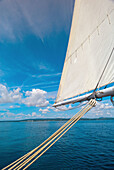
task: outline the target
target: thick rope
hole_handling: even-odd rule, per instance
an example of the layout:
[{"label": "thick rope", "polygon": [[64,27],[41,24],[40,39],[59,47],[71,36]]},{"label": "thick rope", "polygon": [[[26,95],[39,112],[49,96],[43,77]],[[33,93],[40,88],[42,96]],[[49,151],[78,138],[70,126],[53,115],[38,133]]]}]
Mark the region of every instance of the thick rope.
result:
[{"label": "thick rope", "polygon": [[[27,168],[40,157],[44,153],[57,141],[74,125],[80,118],[94,106],[95,106],[95,102],[96,102],[95,100],[91,100],[84,108],[75,115],[60,128],[52,135],[50,137],[37,147],[31,151],[20,158],[4,168],[2,170],[8,169],[9,167],[9,170],[15,169],[14,170],[18,169],[18,170],[25,166],[24,170],[25,169]],[[42,153],[39,155],[37,154]]]},{"label": "thick rope", "polygon": [[[22,166],[21,167],[21,168],[26,164],[33,158],[38,154],[46,147],[58,136],[67,128],[70,124],[64,127],[66,128],[62,130],[54,137],[46,144],[40,149],[30,157],[24,161],[21,165],[24,165]],[[19,168],[20,168],[20,164],[19,166],[15,168],[15,170]],[[11,167],[12,168],[8,170],[10,170],[15,166]],[[77,116],[77,115],[76,114],[76,116]]]},{"label": "thick rope", "polygon": [[[20,163],[20,162],[23,161],[23,160],[37,150],[37,149],[40,148],[42,145],[49,141],[51,139],[59,132],[60,132],[60,130],[62,130],[68,123],[70,123],[71,120],[73,120],[76,116],[78,116],[79,113],[81,112],[81,110],[69,120],[67,122],[46,140],[44,142],[34,149],[9,165],[6,167],[2,169],[4,170],[12,165],[15,163],[18,162],[17,164],[15,164],[15,166]],[[20,161],[19,160],[20,160]],[[19,161],[19,162],[18,162]]]},{"label": "thick rope", "polygon": [[54,143],[58,141],[71,127],[82,117],[85,113],[89,111],[92,107],[89,107],[87,111],[86,109],[86,112],[85,112],[80,116],[79,117],[75,122],[74,120],[74,123],[62,134],[53,142],[50,146],[46,149],[37,157],[23,169],[25,170],[26,169],[32,164],[40,157],[53,145],[54,145]]},{"label": "thick rope", "polygon": [[[29,152],[9,165],[4,168],[3,168],[3,170],[7,169],[9,167],[12,165],[15,164],[15,166],[21,162],[27,157],[30,155],[38,149],[44,144],[54,137],[60,130],[63,129],[68,123],[75,118],[76,115],[73,116],[71,119],[65,123],[65,124],[55,132],[54,134],[51,135],[47,140],[44,141],[42,144],[40,144],[39,146],[32,150],[32,151]],[[81,112],[78,112],[78,114],[77,114],[78,117],[78,114]],[[18,162],[17,164],[14,163]],[[19,161],[19,162],[18,162]]]},{"label": "thick rope", "polygon": [[[21,164],[21,167],[20,165],[16,168],[15,169],[15,170],[18,169],[19,170],[20,169],[30,161],[32,160],[30,159],[32,159],[36,156],[45,148],[53,141],[56,139],[54,138],[56,138],[68,127],[72,124],[73,121],[74,123],[74,119],[70,124],[65,127],[62,131],[53,138],[46,144],[34,154],[29,158],[25,161],[23,161],[25,162]],[[89,106],[88,105],[88,107],[89,107]],[[49,146],[49,148],[50,148],[50,147]],[[41,155],[42,155],[42,154],[41,153]],[[38,157],[39,159],[39,156]]]},{"label": "thick rope", "polygon": [[87,104],[88,101],[85,102],[81,103],[80,103],[77,105],[73,107],[64,109],[61,109],[59,106],[55,108],[61,111],[72,110],[83,106]]}]

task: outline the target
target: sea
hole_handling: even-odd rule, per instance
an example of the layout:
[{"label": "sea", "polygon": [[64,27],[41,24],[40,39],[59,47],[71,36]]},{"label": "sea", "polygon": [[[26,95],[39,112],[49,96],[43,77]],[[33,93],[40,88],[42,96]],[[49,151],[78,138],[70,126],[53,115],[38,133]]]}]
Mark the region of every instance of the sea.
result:
[{"label": "sea", "polygon": [[[76,170],[87,170],[85,169],[93,170],[108,169],[106,170],[112,169],[114,170],[114,120],[81,120],[76,123],[62,138],[58,141],[43,155],[34,163],[27,169],[36,170]],[[0,122],[0,169],[11,163],[28,152],[33,149],[40,144],[60,127],[65,123],[65,121],[58,121],[49,121],[13,122]]]}]

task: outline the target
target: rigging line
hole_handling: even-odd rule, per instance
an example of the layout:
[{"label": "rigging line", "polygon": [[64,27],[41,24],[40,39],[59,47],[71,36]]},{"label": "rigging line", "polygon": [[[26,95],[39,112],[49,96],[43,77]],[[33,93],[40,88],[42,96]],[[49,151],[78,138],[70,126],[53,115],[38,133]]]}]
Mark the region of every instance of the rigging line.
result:
[{"label": "rigging line", "polygon": [[[62,130],[64,126],[65,128],[65,124],[66,125],[71,122],[71,120],[75,120],[73,119],[77,120],[75,119],[79,118],[79,116],[84,110],[84,108],[88,109],[87,108],[88,105],[92,105],[91,102],[93,101],[89,102],[88,103],[88,104],[75,115],[68,121],[60,128],[53,134],[57,134],[58,130],[59,132],[61,128]],[[48,140],[50,137],[48,139],[44,141],[41,145],[45,143],[44,142]],[[6,167],[2,169],[5,169],[9,167],[9,166]],[[16,166],[13,166],[9,169],[11,169]],[[34,158],[33,156],[32,160]],[[64,129],[63,132],[65,129],[64,127]],[[53,136],[52,134],[51,137]],[[78,118],[77,116],[78,114]],[[16,160],[15,162],[17,162]],[[95,106],[95,103],[94,104]],[[73,122],[74,121],[72,121],[72,122]],[[68,127],[68,126],[67,125],[67,127]],[[60,132],[60,134],[61,134],[61,133]],[[56,137],[57,137],[57,136],[56,135]],[[52,139],[52,141],[53,141],[53,140]],[[45,148],[45,147],[44,146],[44,148]],[[27,154],[26,153],[26,155],[27,155]],[[22,157],[21,156],[21,158],[22,158]],[[18,158],[18,160],[19,160],[19,159]],[[11,167],[11,164],[10,165]],[[21,163],[21,165],[22,165],[22,164]],[[16,169],[17,169],[17,168],[16,167]]]},{"label": "rigging line", "polygon": [[[15,161],[7,166],[1,170],[5,170],[6,168],[11,167],[11,165],[15,164],[15,166],[14,167],[19,164],[20,162],[22,162],[26,157],[30,156],[32,153],[35,152],[37,149],[39,149],[41,146],[44,145],[46,142],[48,142],[50,139],[52,139],[55,135],[58,134],[68,123],[70,123],[71,120],[73,120],[75,117],[78,116],[79,114],[82,111],[82,109],[75,115],[69,120],[61,127],[54,133],[52,135],[41,144],[40,145],[20,158]],[[18,163],[16,163],[17,161]],[[18,161],[19,161],[19,162]],[[16,163],[16,164],[15,163]]]},{"label": "rigging line", "polygon": [[113,82],[111,81],[114,80],[114,77],[113,76],[109,83]]},{"label": "rigging line", "polygon": [[[38,152],[32,155],[32,158],[30,158],[22,163],[22,164],[19,165],[16,169],[19,168],[21,165],[25,166],[23,165],[23,163],[26,164],[27,162],[30,161],[31,159],[34,158],[34,156],[36,156],[38,154],[39,151],[37,151]],[[11,170],[13,167],[11,167]],[[33,155],[35,155],[33,156]],[[44,146],[43,146],[44,147]]]},{"label": "rigging line", "polygon": [[81,116],[76,120],[74,122],[71,126],[60,135],[51,145],[47,148],[37,157],[22,170],[25,170],[26,169],[40,157],[52,146],[55,144],[53,143],[55,143],[68,131],[80,118],[93,107],[94,107],[95,103],[95,100],[94,102],[86,111],[79,115]]},{"label": "rigging line", "polygon": [[107,85],[105,85],[104,89],[106,89],[108,84],[113,83],[112,80],[114,80],[114,76]]},{"label": "rigging line", "polygon": [[62,109],[58,107],[55,108],[61,111],[73,110],[73,109],[81,107],[87,104],[88,100],[85,104],[85,102],[83,103],[79,103],[78,105],[71,108],[66,109]]},{"label": "rigging line", "polygon": [[101,75],[95,88],[93,94],[95,92],[98,87],[99,84],[105,71],[110,60],[112,56],[114,50],[114,46],[111,52],[107,62],[105,66]]},{"label": "rigging line", "polygon": [[[22,165],[18,170],[23,167]],[[87,110],[86,109],[86,111],[87,111]],[[76,119],[75,118],[75,120],[76,120]],[[74,121],[73,120],[73,122],[74,122]],[[70,122],[70,124],[71,124],[71,123]],[[64,128],[64,130],[65,130],[65,129]],[[58,135],[57,134],[57,136],[58,136]],[[53,141],[53,140],[52,139],[52,141]],[[33,158],[34,158],[34,157],[33,156]]]},{"label": "rigging line", "polygon": [[[91,101],[87,107],[83,107],[85,108],[81,110],[83,111],[79,113],[81,114],[77,117],[79,118],[76,117],[69,125],[66,126],[68,127],[66,127],[56,136],[49,142],[51,143],[54,139],[55,141],[46,149],[44,150],[46,151],[44,151],[36,158],[35,157],[39,154],[37,153],[36,153],[30,158],[25,162],[18,166],[15,170],[18,169],[18,170],[22,168],[24,166],[34,158],[35,158],[32,162],[32,163],[29,164],[29,166],[44,153],[45,152],[53,145],[56,141],[60,139],[60,137],[62,137],[64,133],[65,134],[69,129],[70,128],[71,128],[73,125],[72,124],[76,121],[76,122],[83,116],[82,113],[84,114],[92,108],[95,104],[95,100],[91,100]],[[49,145],[45,144],[47,145],[42,147],[44,147],[42,150],[47,146]],[[26,168],[24,168],[25,170],[28,166],[28,164]],[[70,127],[69,126],[71,125],[72,125],[72,126]],[[66,131],[64,130],[67,129]],[[61,134],[62,132],[63,134]]]},{"label": "rigging line", "polygon": [[[59,134],[58,134],[53,138],[46,144],[40,149],[30,157],[27,159],[17,167],[13,170],[19,169],[18,170],[24,166],[29,162],[35,157],[42,151],[54,140],[67,128],[73,123],[71,122],[73,122],[77,119],[77,115],[76,113],[76,118],[74,118],[74,120],[70,122],[71,123],[67,125],[64,129],[59,132]],[[91,106],[90,105],[86,106],[84,109],[83,108],[81,113],[80,111],[80,115],[85,109],[88,109],[86,108]],[[12,170],[12,167],[11,168]],[[10,170],[10,169],[9,168],[9,170]]]}]

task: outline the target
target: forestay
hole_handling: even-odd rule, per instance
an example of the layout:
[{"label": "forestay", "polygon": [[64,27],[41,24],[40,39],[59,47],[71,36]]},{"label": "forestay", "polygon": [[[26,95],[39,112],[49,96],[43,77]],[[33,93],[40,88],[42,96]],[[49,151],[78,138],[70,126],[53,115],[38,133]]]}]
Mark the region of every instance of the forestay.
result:
[{"label": "forestay", "polygon": [[[71,29],[68,46],[62,75],[56,102],[62,101],[65,99],[71,98],[78,95],[89,91],[95,89],[96,86],[104,69],[114,46],[114,0],[75,0],[74,10]],[[100,82],[99,87],[106,85],[110,83],[114,82],[114,52],[110,59],[102,78]]]}]

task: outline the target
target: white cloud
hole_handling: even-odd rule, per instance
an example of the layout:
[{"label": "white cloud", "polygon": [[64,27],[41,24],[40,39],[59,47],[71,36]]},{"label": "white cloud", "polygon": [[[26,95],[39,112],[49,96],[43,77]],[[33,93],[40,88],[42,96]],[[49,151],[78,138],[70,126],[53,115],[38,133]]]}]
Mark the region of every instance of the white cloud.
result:
[{"label": "white cloud", "polygon": [[111,105],[113,104],[108,102],[110,101],[106,101],[106,103],[101,103],[103,104],[98,103],[99,108],[102,109],[102,108],[105,109],[114,109],[113,105]]},{"label": "white cloud", "polygon": [[[34,34],[42,39],[46,35],[47,35],[54,30],[55,31],[63,30],[63,29],[68,32],[72,14],[73,8],[73,4],[74,0],[53,0],[41,0],[34,0],[34,5],[32,0],[16,0],[8,1],[2,0],[4,1],[0,1],[0,27],[1,25],[0,34],[1,40],[4,40],[4,38],[13,40],[13,41],[18,38],[18,39],[22,39],[23,38],[25,33]],[[4,11],[5,8],[5,13]]]},{"label": "white cloud", "polygon": [[39,111],[40,111],[44,114],[48,113],[46,112],[51,112],[47,109],[50,109],[48,107],[45,109],[41,109],[40,107]]},{"label": "white cloud", "polygon": [[49,106],[45,109],[40,109],[38,110],[43,112],[41,113],[45,113],[49,112],[49,109],[54,111],[55,112],[66,111],[73,108],[72,107],[70,104],[68,107],[64,106],[60,106],[56,108],[51,106]]},{"label": "white cloud", "polygon": [[18,114],[15,115],[17,116],[24,116],[26,115],[22,113],[18,113]]},{"label": "white cloud", "polygon": [[47,109],[50,109],[50,106],[48,106]]},{"label": "white cloud", "polygon": [[20,108],[20,106],[18,105],[12,105],[8,107],[12,109],[13,108]]},{"label": "white cloud", "polygon": [[1,84],[0,85],[0,103],[7,103],[20,102],[22,97],[22,93],[20,93],[21,88],[20,90],[20,88],[14,89],[11,91],[12,90],[8,91],[8,89],[6,88],[7,87]]},{"label": "white cloud", "polygon": [[25,116],[27,117],[25,118],[30,117],[31,117],[31,114],[26,114]]},{"label": "white cloud", "polygon": [[110,105],[106,105],[105,108],[106,109],[113,109],[114,107],[114,106]]},{"label": "white cloud", "polygon": [[[110,114],[111,116],[110,112],[113,112],[114,107],[112,105],[109,101],[105,101],[101,102],[97,102],[96,106],[90,111],[97,116],[104,116],[104,117]],[[107,115],[107,113],[108,113],[108,114]]]},{"label": "white cloud", "polygon": [[[29,85],[23,85],[23,87],[32,87],[42,85],[42,87],[46,86],[45,87],[52,85],[53,87],[54,84],[58,84],[60,82],[56,81],[50,81],[48,82],[42,82]],[[15,85],[14,87],[16,87]],[[12,88],[13,88],[13,87],[12,86]]]},{"label": "white cloud", "polygon": [[110,113],[108,112],[105,114],[110,115]]},{"label": "white cloud", "polygon": [[0,115],[3,116],[4,114],[5,113],[1,113]]},{"label": "white cloud", "polygon": [[39,64],[38,66],[40,70],[49,70],[49,66],[44,64]]},{"label": "white cloud", "polygon": [[10,117],[15,117],[15,114],[10,112],[6,112],[7,116]]},{"label": "white cloud", "polygon": [[[28,91],[21,93],[20,91],[22,90],[19,88],[11,90],[8,90],[6,86],[1,84],[0,85],[0,103],[4,104],[7,103],[20,103],[18,104],[22,103],[28,106],[43,107],[47,106],[49,103],[49,101],[47,99],[47,92],[43,90],[37,89],[32,89],[32,91]],[[10,105],[9,108],[17,108],[15,107],[19,108],[21,106],[17,105]],[[23,93],[25,93],[25,96],[23,96]]]},{"label": "white cloud", "polygon": [[56,74],[52,73],[54,74],[43,74],[36,76],[35,74],[34,77],[53,77],[61,75],[61,73],[54,73]]},{"label": "white cloud", "polygon": [[108,103],[98,103],[97,101],[97,106],[101,109],[109,109],[114,108],[112,104],[111,105]]},{"label": "white cloud", "polygon": [[10,108],[11,108],[15,107],[11,105]]},{"label": "white cloud", "polygon": [[72,107],[70,103],[68,109],[72,109]]},{"label": "white cloud", "polygon": [[23,103],[27,105],[28,106],[30,106],[43,107],[47,106],[48,103],[49,105],[49,101],[46,100],[46,96],[47,92],[39,89],[32,89],[32,91],[26,91],[25,96],[29,96],[27,97],[24,99],[23,98]]},{"label": "white cloud", "polygon": [[53,92],[48,92],[46,96],[48,99],[55,99],[57,96],[57,91],[51,91]]},{"label": "white cloud", "polygon": [[36,112],[32,112],[32,116],[34,117],[38,117],[37,116]]},{"label": "white cloud", "polygon": [[17,108],[20,108],[20,106],[18,105],[14,106]]},{"label": "white cloud", "polygon": [[64,104],[64,106],[59,106],[55,108],[56,107],[51,107],[52,110],[56,112],[62,111],[66,111],[70,109],[71,109],[72,106],[70,104],[67,108]]},{"label": "white cloud", "polygon": [[5,120],[17,120],[28,119],[32,119],[33,117],[36,118],[36,117],[38,118],[42,118],[45,116],[40,114],[36,115],[38,114],[36,112],[32,112],[30,115],[30,113],[26,114],[22,113],[23,112],[16,114],[8,111],[4,113],[0,113],[0,119]]}]

